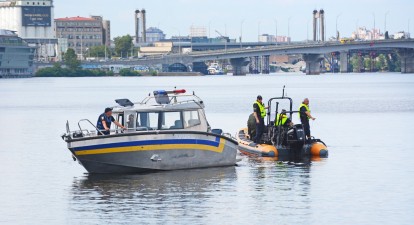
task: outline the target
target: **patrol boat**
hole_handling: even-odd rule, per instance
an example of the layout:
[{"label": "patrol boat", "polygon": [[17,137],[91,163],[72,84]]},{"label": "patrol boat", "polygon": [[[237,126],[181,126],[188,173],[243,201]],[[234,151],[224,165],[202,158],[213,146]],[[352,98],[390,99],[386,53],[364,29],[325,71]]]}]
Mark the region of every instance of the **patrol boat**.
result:
[{"label": "patrol boat", "polygon": [[[86,119],[80,120],[78,124],[79,130],[71,131],[67,121],[66,125],[66,133],[62,136],[73,156],[89,173],[138,173],[142,172],[199,168],[227,166],[234,166],[236,162],[237,148],[238,142],[229,134],[224,132],[220,129],[212,129],[206,119],[204,102],[194,94],[185,94],[186,90],[176,90],[170,91],[160,90],[154,92],[140,102],[134,103],[127,99],[114,100],[119,104],[113,108],[113,116],[127,129],[121,129],[112,123],[109,135],[97,135],[99,131],[94,124]],[[93,130],[84,129],[85,123],[93,127]]]},{"label": "patrol boat", "polygon": [[[275,126],[275,124],[283,124],[282,121],[288,114],[292,121],[293,115],[298,115],[300,111],[293,111],[293,100],[289,97],[284,96],[284,87],[282,97],[277,97],[271,98],[268,102],[269,108],[266,114],[267,116],[267,124],[265,127],[261,142],[255,144],[252,140],[255,135],[255,121],[253,118],[253,124],[249,123],[251,116],[249,119],[248,124],[248,128],[243,128],[238,131],[236,137],[239,144],[238,148],[241,153],[246,155],[260,157],[277,157],[281,160],[288,159],[297,159],[307,157],[321,157],[323,158],[328,156],[328,149],[326,145],[322,140],[312,137],[307,140],[302,124],[296,124],[291,127],[283,126]],[[283,115],[281,115],[280,105],[285,104],[289,102],[289,111],[285,111]],[[275,117],[271,117],[271,110],[275,108]],[[279,118],[274,120],[270,118]]]}]

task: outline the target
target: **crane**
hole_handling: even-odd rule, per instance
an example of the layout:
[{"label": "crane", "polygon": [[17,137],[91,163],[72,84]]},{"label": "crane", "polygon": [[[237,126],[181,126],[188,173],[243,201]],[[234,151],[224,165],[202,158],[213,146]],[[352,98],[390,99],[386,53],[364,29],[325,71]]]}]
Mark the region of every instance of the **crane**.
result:
[{"label": "crane", "polygon": [[227,37],[223,36],[218,30],[215,30],[215,31],[220,37],[221,38],[225,40],[225,50],[227,53]]}]

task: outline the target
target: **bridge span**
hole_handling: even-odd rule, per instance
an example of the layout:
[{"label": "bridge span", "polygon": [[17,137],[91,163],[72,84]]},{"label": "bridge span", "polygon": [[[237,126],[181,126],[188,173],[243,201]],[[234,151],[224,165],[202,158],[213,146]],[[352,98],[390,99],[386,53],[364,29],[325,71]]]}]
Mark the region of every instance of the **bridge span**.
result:
[{"label": "bridge span", "polygon": [[[247,67],[250,63],[250,59],[257,60],[260,56],[263,62],[269,66],[269,59],[270,55],[287,55],[300,54],[306,63],[306,74],[311,75],[320,74],[320,66],[325,54],[336,52],[340,52],[340,72],[349,72],[348,67],[350,55],[350,51],[396,51],[401,58],[401,73],[414,73],[414,39],[400,39],[398,40],[362,41],[357,41],[343,44],[338,42],[318,42],[298,43],[287,45],[276,45],[264,46],[253,48],[248,47],[244,48],[193,52],[186,54],[173,54],[158,56],[153,56],[140,59],[115,61],[95,62],[87,62],[87,64],[106,65],[132,65],[130,66],[143,65],[172,64],[176,63],[189,64],[193,63],[193,65],[203,63],[210,60],[218,60],[229,59],[234,69],[234,75],[243,75],[247,73]],[[270,71],[265,66],[264,73]]]}]

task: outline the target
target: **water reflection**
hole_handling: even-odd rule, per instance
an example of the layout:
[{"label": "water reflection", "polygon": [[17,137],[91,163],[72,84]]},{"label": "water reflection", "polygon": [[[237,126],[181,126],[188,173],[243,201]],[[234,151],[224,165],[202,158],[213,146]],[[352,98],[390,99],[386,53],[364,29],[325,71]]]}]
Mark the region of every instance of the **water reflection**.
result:
[{"label": "water reflection", "polygon": [[135,175],[88,175],[74,179],[72,187],[72,201],[70,201],[70,207],[77,212],[73,216],[80,218],[87,215],[97,217],[90,221],[92,224],[102,222],[102,216],[121,221],[126,221],[121,218],[121,214],[127,217],[134,216],[134,221],[138,222],[141,220],[156,222],[161,222],[169,218],[169,216],[188,216],[189,219],[199,212],[193,211],[193,207],[202,208],[210,208],[212,204],[209,201],[213,193],[233,183],[237,178],[235,167],[224,167],[222,168],[202,169],[164,172]]}]

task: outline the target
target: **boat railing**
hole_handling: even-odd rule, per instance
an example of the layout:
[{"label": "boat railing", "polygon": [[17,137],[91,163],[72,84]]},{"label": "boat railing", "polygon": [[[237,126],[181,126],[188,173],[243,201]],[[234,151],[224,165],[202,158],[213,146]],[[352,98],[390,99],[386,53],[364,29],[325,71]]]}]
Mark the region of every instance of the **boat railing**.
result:
[{"label": "boat railing", "polygon": [[[181,95],[171,95],[169,96],[170,100],[170,105],[179,104],[181,104],[193,102],[198,103],[203,101],[197,96],[195,94],[191,95],[185,95],[179,94]],[[151,100],[155,100],[156,97],[154,96],[148,96],[139,103],[142,104],[148,104]],[[191,98],[193,99],[181,100],[180,99],[187,98]]]}]

